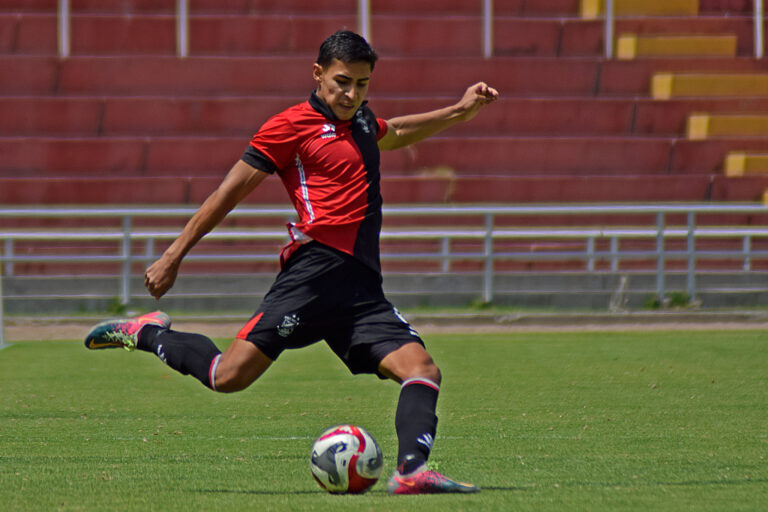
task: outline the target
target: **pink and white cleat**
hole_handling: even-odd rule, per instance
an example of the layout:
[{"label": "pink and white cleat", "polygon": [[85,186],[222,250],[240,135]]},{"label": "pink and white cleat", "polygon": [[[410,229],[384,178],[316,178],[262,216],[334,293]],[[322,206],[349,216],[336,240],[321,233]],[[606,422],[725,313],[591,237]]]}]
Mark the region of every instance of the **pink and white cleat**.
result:
[{"label": "pink and white cleat", "polygon": [[390,494],[428,494],[451,493],[475,493],[480,492],[480,488],[472,484],[454,481],[435,471],[429,470],[426,463],[424,463],[411,473],[403,475],[397,470],[389,480],[387,484],[387,489]]},{"label": "pink and white cleat", "polygon": [[132,319],[107,320],[96,325],[90,330],[85,339],[85,346],[90,349],[124,348],[129,351],[135,350],[139,334],[142,328],[147,325],[155,325],[168,329],[171,325],[170,317],[165,313],[158,310]]}]

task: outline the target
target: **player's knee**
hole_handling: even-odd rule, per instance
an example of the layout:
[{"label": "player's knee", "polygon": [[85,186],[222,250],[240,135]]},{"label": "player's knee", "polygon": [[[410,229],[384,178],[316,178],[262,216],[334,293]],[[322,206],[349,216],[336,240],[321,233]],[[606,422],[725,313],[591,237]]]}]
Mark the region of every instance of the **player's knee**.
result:
[{"label": "player's knee", "polygon": [[227,371],[221,372],[217,371],[215,382],[215,391],[223,393],[230,393],[245,390],[253,381],[245,378],[241,375],[239,375],[235,372]]},{"label": "player's knee", "polygon": [[381,374],[398,382],[403,382],[410,379],[419,378],[423,378],[431,380],[439,385],[441,378],[441,374],[440,370],[428,352],[420,344],[412,343],[403,346],[385,357],[381,362],[379,366],[379,370]]},{"label": "player's knee", "polygon": [[432,360],[423,367],[424,374],[421,376],[430,380],[440,385],[442,379],[442,375],[440,370],[438,366]]},{"label": "player's knee", "polygon": [[262,375],[272,363],[271,359],[249,342],[237,338],[222,355],[216,370],[212,385],[213,389],[220,392],[229,393],[244,390]]},{"label": "player's knee", "polygon": [[442,376],[439,368],[430,356],[427,353],[424,358],[413,362],[404,375],[401,375],[401,380],[406,380],[414,378],[425,378],[440,385]]},{"label": "player's knee", "polygon": [[216,371],[215,380],[213,383],[217,392],[230,393],[244,390],[257,379],[259,375],[247,368],[237,367],[220,366]]}]

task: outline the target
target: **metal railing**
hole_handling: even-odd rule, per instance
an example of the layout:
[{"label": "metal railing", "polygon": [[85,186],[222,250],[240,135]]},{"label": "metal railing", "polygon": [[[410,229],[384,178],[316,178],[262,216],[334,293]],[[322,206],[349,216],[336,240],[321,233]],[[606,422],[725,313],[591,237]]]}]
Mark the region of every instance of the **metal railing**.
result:
[{"label": "metal railing", "polygon": [[[768,259],[768,234],[766,225],[721,226],[696,222],[699,215],[721,218],[728,215],[768,216],[768,207],[758,204],[674,204],[670,205],[542,206],[511,206],[401,207],[385,209],[385,219],[407,219],[386,224],[382,234],[382,262],[432,262],[439,272],[450,273],[456,261],[474,262],[482,267],[484,301],[492,303],[494,296],[494,277],[501,262],[541,261],[560,262],[582,261],[584,272],[618,272],[624,262],[655,260],[656,294],[661,300],[668,291],[666,285],[667,263],[672,260],[685,263],[686,291],[692,299],[696,296],[696,277],[699,261],[714,259],[737,261],[740,271],[752,271],[754,261]],[[195,210],[191,208],[0,208],[0,226],[13,225],[8,220],[24,220],[25,228],[0,227],[1,267],[5,276],[13,276],[19,264],[57,264],[81,265],[85,274],[93,264],[118,264],[121,281],[120,297],[123,303],[129,303],[134,263],[148,264],[159,255],[157,244],[169,242],[178,235],[181,227],[163,228],[136,227],[137,222],[152,219],[152,225],[174,218],[180,221],[191,216]],[[204,241],[269,242],[258,252],[245,254],[216,247],[213,252],[193,251],[185,261],[210,262],[276,262],[275,248],[287,240],[284,229],[221,227],[209,234]],[[234,209],[229,218],[278,218],[279,224],[295,215],[290,208],[246,208]],[[55,247],[79,241],[100,242],[111,248],[107,253],[94,254],[87,251],[63,253]],[[77,228],[28,227],[32,219],[80,219]],[[730,240],[721,248],[704,250],[696,246],[699,240]],[[46,241],[49,251],[16,250],[17,245]],[[528,218],[540,223],[547,218],[558,220],[568,219],[567,225],[529,226]],[[629,216],[641,216],[646,220],[627,226],[616,223]],[[114,219],[114,226],[88,227],[88,220],[102,222]],[[644,241],[645,248],[621,247],[627,241]],[[590,226],[590,217],[619,219]],[[675,241],[676,248],[668,247],[668,241]],[[598,268],[600,262],[605,263],[605,271]],[[385,227],[400,223],[404,227]],[[668,224],[671,217],[677,225]]]},{"label": "metal railing", "polygon": [[[189,56],[189,18],[190,12],[188,0],[176,0],[176,55],[182,58]],[[494,52],[494,9],[493,0],[481,0],[480,8],[482,15],[482,48],[483,56],[487,59],[492,57]],[[58,0],[58,40],[59,56],[64,59],[70,55],[70,26],[71,8],[69,0]],[[605,0],[604,7],[604,54],[606,59],[613,59],[614,52],[615,0]],[[754,57],[759,59],[764,57],[764,8],[762,0],[753,0],[754,4],[753,12],[754,38]],[[370,0],[358,0],[357,7],[358,30],[367,40],[372,41],[374,35],[371,29],[371,9]]]},{"label": "metal railing", "polygon": [[763,0],[754,0],[753,16],[754,26],[754,56],[758,59],[763,58],[764,54],[764,9]]}]

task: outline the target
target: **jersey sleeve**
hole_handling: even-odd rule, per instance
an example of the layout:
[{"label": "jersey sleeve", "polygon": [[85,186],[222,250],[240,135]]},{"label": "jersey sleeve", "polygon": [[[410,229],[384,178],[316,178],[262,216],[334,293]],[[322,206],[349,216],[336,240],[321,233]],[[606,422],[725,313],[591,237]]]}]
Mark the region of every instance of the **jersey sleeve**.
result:
[{"label": "jersey sleeve", "polygon": [[388,125],[386,121],[386,120],[379,118],[376,119],[377,125],[377,141],[382,139],[386,134],[388,130]]},{"label": "jersey sleeve", "polygon": [[245,162],[254,167],[270,173],[274,173],[289,166],[292,162],[296,153],[296,147],[298,138],[296,129],[285,115],[278,114],[267,121],[253,137],[242,158]]}]

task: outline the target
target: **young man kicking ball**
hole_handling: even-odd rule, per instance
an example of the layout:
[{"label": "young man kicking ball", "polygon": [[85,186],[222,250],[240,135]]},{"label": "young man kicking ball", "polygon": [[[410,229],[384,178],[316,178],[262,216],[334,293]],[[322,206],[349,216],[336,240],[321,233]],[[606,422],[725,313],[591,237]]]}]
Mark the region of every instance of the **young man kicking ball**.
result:
[{"label": "young man kicking ball", "polygon": [[331,35],[322,45],[312,73],[317,86],[309,99],[270,118],[254,136],[244,154],[189,221],[179,236],[145,273],[145,286],[157,300],[172,287],[185,254],[270,174],[277,174],[285,185],[300,220],[288,226],[292,242],[281,251],[281,270],[259,308],[223,354],[207,336],[173,331],[168,316],[158,311],[133,319],[105,321],[90,330],[84,343],[91,349],[122,347],[155,353],[165,364],[184,374],[190,374],[214,391],[229,392],[243,390],[260,377],[283,350],[304,347],[323,339],[353,373],[369,373],[393,380],[402,386],[395,416],[398,447],[397,469],[386,486],[392,494],[460,493],[480,491],[473,485],[454,481],[426,467],[438,423],[435,412],[442,374],[424,347],[424,342],[384,296],[379,257],[379,240],[382,218],[378,151],[397,149],[419,141],[458,123],[473,118],[481,107],[498,99],[498,92],[481,82],[469,87],[458,103],[436,111],[384,120],[376,117],[364,102],[378,55],[360,35],[344,30]]}]

